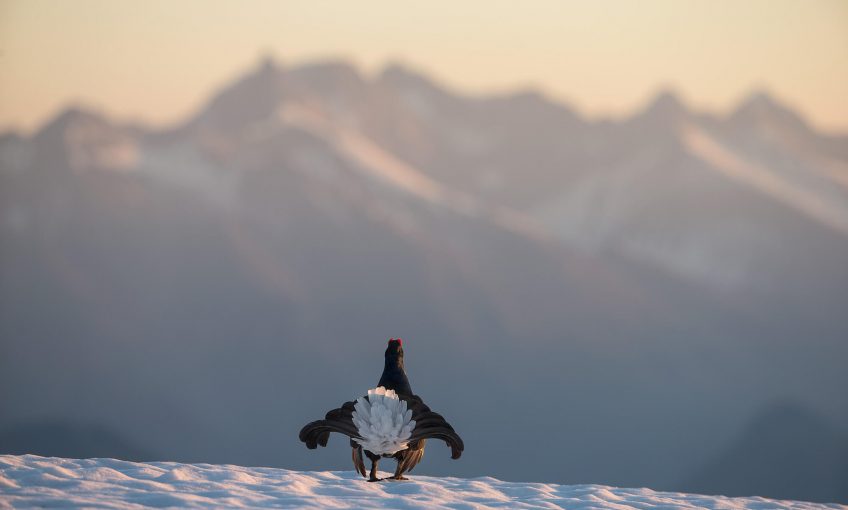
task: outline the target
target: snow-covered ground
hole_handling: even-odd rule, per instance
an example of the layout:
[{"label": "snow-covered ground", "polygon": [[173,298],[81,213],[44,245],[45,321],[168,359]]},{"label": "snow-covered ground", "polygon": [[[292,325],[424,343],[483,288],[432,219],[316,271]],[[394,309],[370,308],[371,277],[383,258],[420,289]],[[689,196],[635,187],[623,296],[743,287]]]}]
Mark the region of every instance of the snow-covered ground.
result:
[{"label": "snow-covered ground", "polygon": [[352,471],[322,472],[301,472],[270,468],[252,468],[228,465],[186,464],[167,462],[136,463],[111,459],[71,459],[0,455],[0,507],[62,507],[135,508],[144,507],[349,508],[465,508],[470,509],[503,508],[634,509],[671,508],[746,509],[779,509],[848,508],[844,506],[773,500],[762,498],[733,498],[658,492],[647,489],[624,489],[594,485],[564,485],[504,482],[489,477],[468,479],[415,476],[411,481],[368,483]]}]

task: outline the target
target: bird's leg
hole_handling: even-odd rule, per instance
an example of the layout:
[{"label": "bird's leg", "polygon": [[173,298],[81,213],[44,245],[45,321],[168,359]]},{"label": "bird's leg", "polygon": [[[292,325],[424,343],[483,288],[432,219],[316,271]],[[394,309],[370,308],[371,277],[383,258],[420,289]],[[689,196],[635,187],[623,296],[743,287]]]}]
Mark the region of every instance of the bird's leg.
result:
[{"label": "bird's leg", "polygon": [[370,472],[370,477],[368,481],[371,482],[381,481],[381,479],[377,478],[377,468],[380,457],[376,455],[374,455],[370,452],[366,451],[366,455],[372,463],[372,466]]},{"label": "bird's leg", "polygon": [[385,479],[388,480],[408,480],[410,479],[403,476],[404,469],[403,468],[403,455],[397,454],[397,452],[394,456],[395,460],[398,461],[398,466],[395,470],[395,475]]},{"label": "bird's leg", "polygon": [[370,471],[370,475],[369,482],[373,482],[380,481],[380,480],[377,476],[377,470],[378,460],[372,460],[372,466]]},{"label": "bird's leg", "polygon": [[404,463],[403,463],[402,459],[398,459],[397,467],[395,472],[393,476],[389,478],[389,480],[398,481],[402,481],[409,479],[403,476],[404,469],[403,468]]}]

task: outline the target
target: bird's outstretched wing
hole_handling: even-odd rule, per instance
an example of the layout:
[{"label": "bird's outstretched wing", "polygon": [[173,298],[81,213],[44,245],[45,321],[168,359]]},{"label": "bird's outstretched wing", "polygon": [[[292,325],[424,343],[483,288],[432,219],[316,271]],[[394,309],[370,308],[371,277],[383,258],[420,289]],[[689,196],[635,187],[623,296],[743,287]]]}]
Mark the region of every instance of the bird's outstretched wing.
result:
[{"label": "bird's outstretched wing", "polygon": [[[411,450],[421,450],[420,454],[409,455],[410,469],[422,459],[425,440],[431,438],[443,440],[451,449],[451,458],[459,459],[464,449],[464,443],[460,437],[441,415],[433,411],[424,403],[420,397],[414,395],[401,397],[407,402],[408,409],[412,410],[412,419],[417,422],[409,439]],[[331,432],[341,433],[351,438],[352,456],[355,468],[361,473],[365,470],[362,458],[362,448],[352,439],[361,439],[357,429],[352,420],[352,415],[355,408],[355,401],[348,401],[339,408],[331,410],[326,414],[325,419],[312,422],[303,427],[299,435],[299,439],[306,444],[307,448],[314,449],[318,446],[326,446]]]},{"label": "bird's outstretched wing", "polygon": [[[431,410],[417,395],[402,397],[407,403],[408,408],[413,411],[412,418],[416,423],[409,440],[411,445],[420,441],[422,446],[421,456],[423,456],[423,440],[430,438],[443,440],[451,449],[451,459],[459,459],[464,449],[464,442],[449,423],[439,414]],[[420,458],[415,460],[416,465]]]},{"label": "bird's outstretched wing", "polygon": [[354,410],[355,401],[348,401],[339,408],[331,410],[326,414],[325,419],[312,422],[303,427],[299,434],[299,439],[306,444],[307,448],[314,449],[319,445],[326,446],[331,432],[341,433],[351,438],[350,443],[352,450],[352,459],[355,469],[363,476],[367,476],[365,465],[363,459],[363,451],[361,446],[352,439],[360,437],[357,429],[352,420],[352,414]]},{"label": "bird's outstretched wing", "polygon": [[319,445],[326,447],[330,432],[335,432],[343,434],[351,438],[360,438],[358,431],[352,420],[352,414],[354,410],[355,401],[348,401],[339,408],[334,409],[328,412],[323,420],[314,421],[304,426],[299,433],[299,439],[306,444],[307,448],[314,449]]}]

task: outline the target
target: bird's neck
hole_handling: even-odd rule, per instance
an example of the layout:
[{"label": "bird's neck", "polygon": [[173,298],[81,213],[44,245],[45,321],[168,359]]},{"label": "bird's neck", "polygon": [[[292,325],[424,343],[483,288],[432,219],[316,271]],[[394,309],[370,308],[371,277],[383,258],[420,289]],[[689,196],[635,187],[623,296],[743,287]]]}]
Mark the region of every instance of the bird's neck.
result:
[{"label": "bird's neck", "polygon": [[378,385],[393,390],[399,395],[412,396],[412,392],[408,378],[405,372],[402,359],[391,359],[387,358],[385,363],[384,370]]}]

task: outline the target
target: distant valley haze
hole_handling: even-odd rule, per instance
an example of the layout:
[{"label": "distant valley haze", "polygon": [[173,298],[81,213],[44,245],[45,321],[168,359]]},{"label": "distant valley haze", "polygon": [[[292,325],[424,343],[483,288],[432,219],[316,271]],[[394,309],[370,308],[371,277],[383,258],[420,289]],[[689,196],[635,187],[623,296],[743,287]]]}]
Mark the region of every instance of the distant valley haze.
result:
[{"label": "distant valley haze", "polygon": [[454,463],[442,443],[430,446],[420,474],[497,477],[505,480],[597,484],[848,503],[848,371],[848,136],[822,132],[779,97],[765,89],[748,94],[732,111],[716,113],[690,107],[670,88],[622,119],[592,119],[534,89],[486,94],[460,93],[402,63],[367,73],[342,58],[291,65],[266,56],[217,90],[189,116],[164,128],[127,123],[83,106],[66,108],[30,132],[0,134],[0,452],[276,466],[294,469],[351,469],[346,439],[332,437],[328,448],[308,452],[296,438],[300,426],[376,385],[387,338],[403,337],[411,386],[448,417],[467,443],[462,460]]}]

